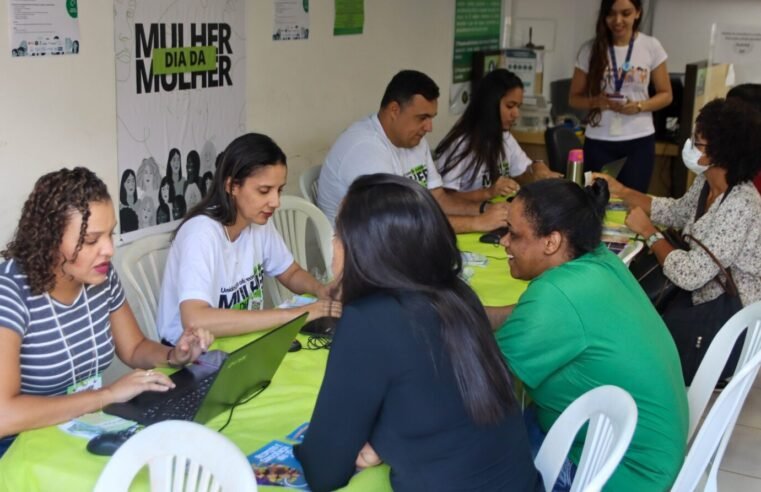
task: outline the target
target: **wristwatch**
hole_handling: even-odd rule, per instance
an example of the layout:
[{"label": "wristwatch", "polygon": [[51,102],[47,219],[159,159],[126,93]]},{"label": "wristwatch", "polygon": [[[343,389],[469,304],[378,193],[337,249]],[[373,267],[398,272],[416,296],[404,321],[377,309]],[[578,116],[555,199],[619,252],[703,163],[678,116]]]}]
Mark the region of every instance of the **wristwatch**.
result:
[{"label": "wristwatch", "polygon": [[664,237],[662,233],[657,231],[656,232],[650,235],[645,241],[646,244],[648,248],[652,249],[653,245],[659,240],[664,239]]},{"label": "wristwatch", "polygon": [[639,102],[637,102],[636,106],[638,110],[639,113],[643,112],[643,105],[641,101]]}]

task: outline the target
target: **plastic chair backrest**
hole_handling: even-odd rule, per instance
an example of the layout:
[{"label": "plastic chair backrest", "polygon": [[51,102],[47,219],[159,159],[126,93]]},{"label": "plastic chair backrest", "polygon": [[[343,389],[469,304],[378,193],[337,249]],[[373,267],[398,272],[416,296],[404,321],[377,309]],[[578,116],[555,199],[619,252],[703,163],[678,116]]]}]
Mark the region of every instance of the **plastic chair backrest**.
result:
[{"label": "plastic chair backrest", "polygon": [[716,492],[717,488],[717,478],[720,464],[743,404],[758,373],[761,365],[761,352],[757,352],[750,360],[744,363],[718,397],[696,435],[691,445],[681,469],[672,488],[672,492],[693,492],[702,480],[706,478],[703,490]]},{"label": "plastic chair backrest", "polygon": [[557,126],[553,127],[548,127],[545,131],[545,143],[549,162],[548,163],[551,170],[565,174],[568,155],[570,150],[583,148],[583,144],[572,129],[565,126]]},{"label": "plastic chair backrest", "polygon": [[728,320],[716,335],[708,348],[702,361],[687,392],[689,411],[689,424],[688,439],[694,434],[720,376],[739,337],[747,331],[742,352],[735,370],[736,375],[747,362],[761,350],[761,300],[743,308]]},{"label": "plastic chair backrest", "polygon": [[311,202],[313,205],[317,206],[318,183],[322,165],[317,165],[303,171],[299,178],[300,190],[303,197]]},{"label": "plastic chair backrest", "polygon": [[[332,258],[332,244],[333,228],[330,222],[321,210],[303,198],[287,195],[282,195],[280,206],[272,217],[275,227],[279,231],[295,260],[303,268],[309,270],[307,250],[307,236],[308,224],[312,223],[325,268],[329,271],[331,266]],[[269,282],[265,287],[272,295],[275,306],[293,294],[278,282]],[[271,287],[276,286],[277,292]]]},{"label": "plastic chair backrest", "polygon": [[156,324],[156,316],[159,294],[163,277],[163,272],[171,241],[171,232],[154,235],[140,239],[124,247],[119,264],[119,271],[124,288],[139,325],[147,337],[153,340],[159,340]]},{"label": "plastic chair backrest", "polygon": [[542,475],[546,491],[551,491],[578,431],[585,423],[589,424],[580,460],[572,486],[570,491],[600,491],[613,473],[627,450],[636,426],[638,414],[636,404],[628,392],[616,386],[604,385],[591,390],[578,398],[566,408],[551,427],[535,459],[535,465]]},{"label": "plastic chair backrest", "polygon": [[146,464],[149,469],[151,491],[227,491],[234,492],[241,491],[256,492],[257,484],[253,471],[245,456],[237,446],[224,436],[199,424],[193,422],[168,420],[147,427],[130,438],[116,451],[104,468],[95,486],[94,492],[127,492],[134,478]]}]

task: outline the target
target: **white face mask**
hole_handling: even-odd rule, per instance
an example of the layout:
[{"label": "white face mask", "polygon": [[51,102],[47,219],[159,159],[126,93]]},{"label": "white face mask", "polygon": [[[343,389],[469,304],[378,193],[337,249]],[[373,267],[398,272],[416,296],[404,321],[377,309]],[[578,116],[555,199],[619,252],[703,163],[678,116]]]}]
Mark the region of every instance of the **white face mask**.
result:
[{"label": "white face mask", "polygon": [[685,165],[689,170],[698,175],[700,175],[710,167],[698,163],[698,160],[703,156],[702,152],[693,146],[691,139],[687,139],[682,150],[682,158]]}]

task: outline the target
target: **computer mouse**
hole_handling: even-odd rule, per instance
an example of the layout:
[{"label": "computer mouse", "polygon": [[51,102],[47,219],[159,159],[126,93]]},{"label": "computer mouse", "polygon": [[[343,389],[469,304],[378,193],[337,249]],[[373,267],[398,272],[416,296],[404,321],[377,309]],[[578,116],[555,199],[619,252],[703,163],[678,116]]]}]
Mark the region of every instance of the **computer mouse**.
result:
[{"label": "computer mouse", "polygon": [[90,439],[86,447],[87,451],[93,454],[103,456],[110,456],[114,454],[118,448],[134,434],[134,429],[129,429],[124,431],[104,433]]},{"label": "computer mouse", "polygon": [[290,348],[289,346],[288,352],[295,352],[301,350],[302,346],[298,339],[294,339],[291,343]]}]

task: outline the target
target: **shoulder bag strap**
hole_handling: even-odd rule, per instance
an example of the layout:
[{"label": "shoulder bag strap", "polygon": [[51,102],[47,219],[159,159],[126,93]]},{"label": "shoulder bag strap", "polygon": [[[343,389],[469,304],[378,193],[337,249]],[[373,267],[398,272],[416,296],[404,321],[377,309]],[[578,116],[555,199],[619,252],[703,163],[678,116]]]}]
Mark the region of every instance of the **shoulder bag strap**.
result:
[{"label": "shoulder bag strap", "polygon": [[694,243],[703,249],[709,256],[715,264],[719,267],[720,273],[724,274],[727,282],[721,282],[718,275],[717,275],[716,279],[726,292],[733,296],[738,296],[738,290],[730,271],[724,267],[710,250],[700,241],[690,234],[684,236],[684,238]]}]

